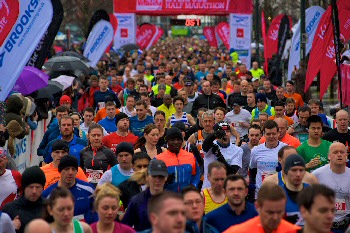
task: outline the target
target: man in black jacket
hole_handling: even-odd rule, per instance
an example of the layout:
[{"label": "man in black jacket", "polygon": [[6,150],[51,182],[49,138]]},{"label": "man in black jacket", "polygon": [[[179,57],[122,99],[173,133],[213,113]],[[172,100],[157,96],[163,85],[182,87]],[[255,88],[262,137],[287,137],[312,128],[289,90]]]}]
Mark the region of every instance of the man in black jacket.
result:
[{"label": "man in black jacket", "polygon": [[5,205],[2,211],[6,213],[11,217],[12,221],[17,233],[21,233],[24,232],[25,227],[31,220],[42,217],[42,212],[45,207],[44,199],[41,196],[46,180],[44,172],[37,166],[33,166],[25,170],[22,175],[22,181],[23,195],[19,199]]},{"label": "man in black jacket", "polygon": [[211,90],[212,83],[210,81],[207,81],[203,82],[202,87],[203,94],[199,95],[194,102],[192,112],[192,116],[197,116],[198,110],[200,108],[206,108],[210,110],[212,110],[217,107],[222,107],[226,109],[226,106],[224,102],[219,95],[213,94]]}]

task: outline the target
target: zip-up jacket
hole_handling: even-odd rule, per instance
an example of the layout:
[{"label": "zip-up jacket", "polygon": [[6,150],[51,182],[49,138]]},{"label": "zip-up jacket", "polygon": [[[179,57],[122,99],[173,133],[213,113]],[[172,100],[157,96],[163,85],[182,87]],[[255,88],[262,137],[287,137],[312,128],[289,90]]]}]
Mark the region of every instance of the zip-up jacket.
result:
[{"label": "zip-up jacket", "polygon": [[200,172],[199,167],[197,163],[193,154],[186,151],[180,148],[180,152],[176,155],[168,150],[156,156],[155,158],[164,161],[168,169],[168,181],[165,186],[165,190],[166,189],[176,192],[180,192],[184,188],[189,185],[193,185],[197,187],[200,180]]}]

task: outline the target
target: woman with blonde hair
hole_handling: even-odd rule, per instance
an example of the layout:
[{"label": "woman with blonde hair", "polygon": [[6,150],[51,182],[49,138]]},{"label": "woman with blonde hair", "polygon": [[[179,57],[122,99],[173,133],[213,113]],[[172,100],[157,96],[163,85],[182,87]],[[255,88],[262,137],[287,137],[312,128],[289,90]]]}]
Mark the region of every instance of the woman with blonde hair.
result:
[{"label": "woman with blonde hair", "polygon": [[105,183],[97,187],[95,191],[95,199],[94,206],[97,213],[99,217],[99,221],[91,224],[92,232],[95,233],[103,233],[107,232],[116,233],[133,233],[136,231],[129,226],[120,223],[115,220],[118,214],[119,208],[120,197],[121,193],[120,190],[113,185],[109,183]]}]

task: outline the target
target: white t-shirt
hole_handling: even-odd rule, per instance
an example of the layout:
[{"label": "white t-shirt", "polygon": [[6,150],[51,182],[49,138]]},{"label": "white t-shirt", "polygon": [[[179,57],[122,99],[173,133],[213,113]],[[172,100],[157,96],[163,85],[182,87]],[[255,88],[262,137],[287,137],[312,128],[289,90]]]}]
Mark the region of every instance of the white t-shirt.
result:
[{"label": "white t-shirt", "polygon": [[261,144],[255,147],[251,150],[251,155],[250,166],[248,166],[252,169],[257,168],[256,183],[256,193],[255,191],[256,197],[258,191],[262,185],[263,180],[268,176],[276,173],[276,168],[278,165],[278,152],[282,147],[288,145],[284,143],[279,141],[277,147],[271,149],[266,147],[266,143]]},{"label": "white t-shirt", "polygon": [[0,220],[0,233],[14,233],[16,232],[12,223],[12,221],[8,214],[4,213],[1,213]]},{"label": "white t-shirt", "polygon": [[235,114],[233,110],[227,113],[225,117],[225,121],[226,121],[230,124],[235,127],[236,131],[238,132],[241,137],[247,134],[248,134],[248,128],[239,126],[241,122],[244,122],[250,124],[251,118],[252,117],[250,112],[245,109],[242,109],[242,107],[239,114]]},{"label": "white t-shirt", "polygon": [[321,167],[311,173],[316,176],[320,184],[323,184],[334,190],[336,194],[336,210],[334,222],[339,222],[344,219],[346,215],[350,213],[350,168],[346,168],[345,172],[341,174],[334,173],[331,169],[329,164]]},{"label": "white t-shirt", "polygon": [[[219,146],[221,152],[228,164],[232,165],[236,165],[240,167],[241,169],[242,165],[242,162],[243,150],[239,147],[233,144],[231,144],[226,148],[224,148]],[[212,147],[208,152],[204,154],[204,179],[203,183],[202,190],[210,187],[210,183],[207,177],[208,171],[208,165],[212,162],[217,161],[217,157],[213,154],[212,153]],[[216,139],[213,143],[217,145],[218,145]]]}]

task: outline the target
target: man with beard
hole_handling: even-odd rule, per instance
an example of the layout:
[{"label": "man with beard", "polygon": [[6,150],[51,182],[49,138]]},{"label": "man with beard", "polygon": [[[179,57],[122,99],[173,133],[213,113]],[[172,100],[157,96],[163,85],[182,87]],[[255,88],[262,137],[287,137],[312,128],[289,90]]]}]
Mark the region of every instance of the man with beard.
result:
[{"label": "man with beard", "polygon": [[193,185],[197,188],[200,178],[200,174],[199,167],[197,163],[193,154],[182,149],[183,140],[183,136],[179,128],[171,128],[167,130],[165,139],[167,140],[168,150],[156,156],[155,158],[164,161],[168,169],[168,180],[167,184],[165,188],[172,191],[177,192],[181,191],[185,187],[189,185]]},{"label": "man with beard", "polygon": [[223,121],[214,125],[214,133],[207,136],[203,143],[203,149],[205,153],[204,158],[204,174],[203,189],[210,186],[207,175],[208,173],[208,165],[212,162],[217,160],[225,165],[227,170],[227,174],[235,174],[242,166],[242,160],[243,150],[239,147],[235,145],[230,142],[231,135],[231,131],[230,126],[227,122]]},{"label": "man with beard", "polygon": [[69,144],[69,154],[77,158],[79,164],[80,158],[80,152],[83,148],[87,146],[87,142],[84,140],[76,136],[73,132],[73,118],[70,116],[65,115],[67,116],[62,116],[62,117],[59,122],[60,130],[61,134],[57,139],[53,140],[46,146],[44,154],[44,160],[43,165],[45,165],[52,162],[53,160],[51,155],[52,151],[52,146],[55,141],[61,139],[65,141]]},{"label": "man with beard", "polygon": [[133,145],[135,145],[138,138],[138,137],[133,134],[129,131],[130,124],[129,117],[124,113],[120,113],[115,116],[115,122],[117,127],[117,131],[108,135],[103,137],[102,142],[102,144],[110,149],[115,153],[116,151],[116,147],[119,143],[124,142],[128,142],[132,144]]},{"label": "man with beard", "polygon": [[229,228],[230,226],[242,223],[248,220],[257,216],[258,214],[253,204],[246,201],[245,199],[247,195],[248,191],[248,185],[246,181],[242,176],[238,175],[229,175],[224,182],[224,191],[228,199],[228,203],[212,211],[207,215],[207,222],[222,232]]},{"label": "man with beard", "polygon": [[23,172],[21,184],[23,189],[23,196],[16,200],[5,205],[2,211],[9,215],[16,230],[16,232],[20,233],[24,232],[25,227],[32,219],[40,218],[45,207],[45,203],[44,198],[42,198],[43,187],[44,187],[46,181],[44,172],[37,166],[32,167],[28,168]]}]

